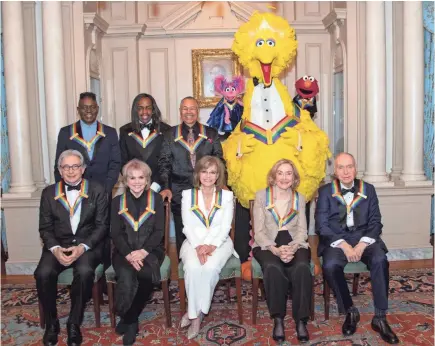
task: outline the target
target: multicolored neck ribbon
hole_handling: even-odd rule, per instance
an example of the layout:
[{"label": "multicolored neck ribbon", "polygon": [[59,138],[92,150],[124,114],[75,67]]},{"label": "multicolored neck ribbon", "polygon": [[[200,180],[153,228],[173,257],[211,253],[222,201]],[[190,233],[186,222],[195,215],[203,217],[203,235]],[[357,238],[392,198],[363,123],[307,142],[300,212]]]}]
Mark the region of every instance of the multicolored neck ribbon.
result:
[{"label": "multicolored neck ribbon", "polygon": [[285,127],[293,127],[299,123],[299,118],[295,116],[285,116],[271,129],[265,129],[251,122],[246,120],[242,120],[241,126],[241,130],[247,134],[253,134],[255,138],[265,144],[270,145],[274,144],[280,137],[281,134],[286,131]]},{"label": "multicolored neck ribbon", "polygon": [[140,215],[138,220],[135,220],[128,210],[127,199],[126,193],[123,194],[120,199],[120,203],[119,210],[118,214],[123,216],[124,218],[133,229],[136,233],[144,222],[148,219],[155,214],[155,199],[152,190],[148,190],[147,201],[147,206],[143,213]]},{"label": "multicolored neck ribbon", "polygon": [[292,190],[292,206],[289,211],[285,216],[281,218],[278,212],[275,207],[274,203],[273,192],[273,188],[269,187],[266,190],[266,208],[272,215],[275,221],[278,225],[280,229],[287,224],[298,214],[299,196],[298,192]]},{"label": "multicolored neck ribbon", "polygon": [[182,126],[181,124],[176,127],[175,128],[175,138],[174,142],[177,142],[181,144],[185,149],[189,151],[190,154],[194,154],[197,149],[202,142],[206,140],[207,140],[206,131],[205,127],[200,123],[198,123],[199,127],[199,135],[195,142],[194,142],[192,146],[189,145],[187,141],[183,138],[182,133]]},{"label": "multicolored neck ribbon", "polygon": [[339,201],[342,205],[346,206],[347,211],[347,215],[348,214],[354,210],[363,200],[367,199],[367,186],[364,182],[363,180],[359,180],[359,187],[358,192],[354,193],[354,198],[350,204],[348,205],[345,200],[341,193],[340,184],[339,180],[335,179],[331,184],[332,192],[332,197],[333,197]]},{"label": "multicolored neck ribbon", "polygon": [[154,130],[153,132],[149,134],[149,136],[145,139],[140,135],[135,132],[130,132],[128,135],[135,139],[137,143],[143,147],[141,148],[146,148],[154,139],[158,137],[158,133]]},{"label": "multicolored neck ribbon", "polygon": [[89,180],[83,179],[81,183],[81,189],[77,198],[73,206],[70,205],[66,197],[65,188],[63,180],[56,183],[55,190],[55,195],[54,199],[60,202],[64,208],[68,211],[71,218],[74,216],[83,199],[88,198]]},{"label": "multicolored neck ribbon", "polygon": [[97,122],[97,129],[96,134],[89,142],[85,140],[81,137],[77,131],[77,121],[70,126],[70,140],[74,141],[82,146],[89,152],[93,151],[95,145],[99,139],[106,136],[104,132],[104,126],[101,122]]},{"label": "multicolored neck ribbon", "polygon": [[198,195],[200,190],[196,188],[191,188],[191,210],[200,220],[204,225],[207,229],[211,226],[213,219],[216,213],[222,206],[222,190],[216,191],[215,195],[215,199],[213,207],[208,216],[209,217],[205,217],[205,216],[199,207],[199,199]]}]

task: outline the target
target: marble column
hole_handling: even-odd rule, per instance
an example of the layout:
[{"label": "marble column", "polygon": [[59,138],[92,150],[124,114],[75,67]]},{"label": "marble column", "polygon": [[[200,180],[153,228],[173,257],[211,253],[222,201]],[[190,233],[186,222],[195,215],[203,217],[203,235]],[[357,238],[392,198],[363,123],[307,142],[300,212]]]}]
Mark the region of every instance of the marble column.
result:
[{"label": "marble column", "polygon": [[24,31],[24,26],[22,2],[13,2],[2,2],[2,14],[4,53],[5,84],[7,97],[8,125],[11,172],[11,183],[9,193],[15,194],[29,195],[37,189],[33,181],[32,170],[31,150],[30,137],[30,124],[27,91],[25,56]]},{"label": "marble column", "polygon": [[50,176],[50,180],[54,181],[54,171],[57,138],[59,131],[62,127],[67,125],[66,79],[65,76],[65,62],[63,40],[62,17],[62,5],[60,1],[42,1],[43,39],[44,67],[45,93],[46,107],[47,130],[49,158]]},{"label": "marble column", "polygon": [[423,151],[424,141],[423,135],[424,127],[424,41],[423,23],[422,2],[418,1],[405,1],[403,4],[403,65],[403,169],[400,178],[406,185],[425,185],[427,180],[424,174],[423,160],[424,150]]},{"label": "marble column", "polygon": [[386,172],[386,49],[385,26],[385,6],[384,2],[378,1],[368,1],[366,4],[366,93],[366,155],[365,170],[363,179],[369,182],[376,183],[376,185],[392,185]]}]

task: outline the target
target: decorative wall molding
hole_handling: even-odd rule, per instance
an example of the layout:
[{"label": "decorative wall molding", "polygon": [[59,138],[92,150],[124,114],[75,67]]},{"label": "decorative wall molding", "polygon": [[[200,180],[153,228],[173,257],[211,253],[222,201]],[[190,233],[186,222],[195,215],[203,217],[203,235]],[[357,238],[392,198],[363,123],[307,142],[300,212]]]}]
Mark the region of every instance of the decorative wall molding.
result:
[{"label": "decorative wall molding", "polygon": [[147,27],[146,24],[132,24],[128,25],[110,25],[107,30],[107,34],[106,37],[110,36],[111,37],[136,37],[138,38],[144,34]]}]

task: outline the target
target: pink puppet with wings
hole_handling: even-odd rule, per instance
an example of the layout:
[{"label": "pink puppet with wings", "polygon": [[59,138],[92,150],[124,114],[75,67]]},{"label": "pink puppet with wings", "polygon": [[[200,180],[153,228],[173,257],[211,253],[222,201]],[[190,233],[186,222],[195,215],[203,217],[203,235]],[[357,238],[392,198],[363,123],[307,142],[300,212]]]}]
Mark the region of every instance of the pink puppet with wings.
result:
[{"label": "pink puppet with wings", "polygon": [[239,122],[243,113],[243,104],[241,97],[244,92],[245,84],[244,78],[241,76],[236,76],[231,80],[227,80],[223,75],[219,75],[215,79],[214,83],[215,93],[223,96],[211,113],[207,124],[217,130],[219,134],[225,138],[229,136]]}]

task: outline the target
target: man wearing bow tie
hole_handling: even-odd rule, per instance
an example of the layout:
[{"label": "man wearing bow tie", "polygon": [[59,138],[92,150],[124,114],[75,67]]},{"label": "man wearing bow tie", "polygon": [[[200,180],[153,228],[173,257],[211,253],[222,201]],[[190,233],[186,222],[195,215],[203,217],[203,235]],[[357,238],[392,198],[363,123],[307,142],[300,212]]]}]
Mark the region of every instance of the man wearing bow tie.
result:
[{"label": "man wearing bow tie", "polygon": [[374,301],[375,313],[371,325],[373,330],[379,333],[383,340],[391,344],[396,344],[400,341],[390,327],[386,319],[386,313],[388,309],[389,273],[389,263],[386,256],[388,250],[380,237],[382,230],[381,215],[378,200],[374,186],[356,178],[356,165],[353,155],[346,153],[341,153],[335,158],[334,167],[336,179],[331,183],[325,185],[320,188],[315,217],[316,225],[316,232],[319,236],[318,255],[323,257],[323,271],[324,277],[335,292],[340,313],[347,313],[341,330],[346,337],[355,333],[360,317],[358,310],[353,304],[344,274],[344,267],[349,262],[357,262],[362,261],[370,270],[370,274]]},{"label": "man wearing bow tie", "polygon": [[59,155],[58,168],[62,179],[55,184],[46,187],[41,194],[39,230],[43,245],[42,256],[34,274],[36,281],[38,296],[43,308],[45,324],[45,332],[43,338],[43,345],[56,345],[58,341],[59,325],[56,306],[57,286],[58,275],[65,269],[72,267],[74,277],[71,288],[71,309],[67,323],[68,345],[80,345],[82,341],[80,328],[83,318],[86,302],[91,299],[95,268],[102,262],[104,242],[109,229],[108,214],[108,198],[104,188],[99,184],[82,178],[86,167],[82,154],[75,150],[67,150]]},{"label": "man wearing bow tie", "polygon": [[131,111],[131,122],[125,125],[120,128],[120,136],[119,143],[121,151],[121,159],[122,163],[121,168],[128,162],[133,159],[138,159],[146,163],[151,168],[152,174],[151,179],[152,183],[150,188],[158,193],[161,188],[161,181],[158,169],[158,159],[161,151],[163,140],[163,134],[171,128],[168,124],[162,122],[162,116],[155,100],[150,94],[142,93],[135,97]]}]

